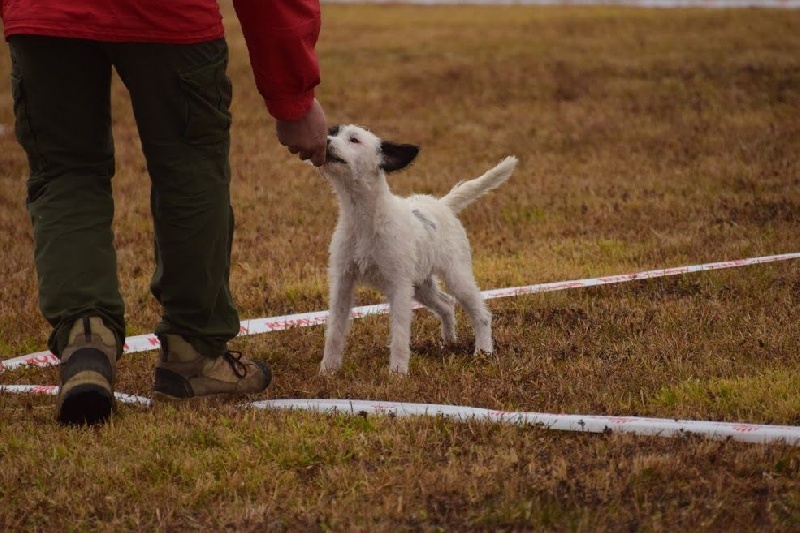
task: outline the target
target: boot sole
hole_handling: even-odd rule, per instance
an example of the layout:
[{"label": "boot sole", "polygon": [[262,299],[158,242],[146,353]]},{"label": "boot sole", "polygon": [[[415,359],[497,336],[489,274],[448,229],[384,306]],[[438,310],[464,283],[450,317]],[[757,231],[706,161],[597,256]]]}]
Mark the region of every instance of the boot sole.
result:
[{"label": "boot sole", "polygon": [[95,425],[107,421],[114,407],[113,382],[114,369],[108,355],[95,347],[87,346],[77,350],[61,363],[60,368],[61,385],[58,398],[57,419],[60,423],[70,425]]},{"label": "boot sole", "polygon": [[154,403],[163,403],[176,405],[193,404],[202,403],[208,400],[220,399],[226,396],[226,393],[213,394],[200,396],[182,397],[173,396],[162,392],[153,390],[151,396]]},{"label": "boot sole", "polygon": [[[57,418],[60,423],[66,425],[85,425],[90,426],[105,423],[109,418],[114,408],[114,396],[110,389],[103,384],[88,382],[69,384],[69,388],[60,392]],[[102,375],[97,377],[102,379]]]},{"label": "boot sole", "polygon": [[[152,392],[152,401],[157,402],[163,402],[176,404],[196,400],[232,397],[244,397],[260,393],[267,389],[272,381],[272,372],[268,365],[261,361],[253,361],[263,376],[264,383],[261,389],[244,392],[233,390],[219,390],[212,392],[195,393],[195,387],[199,386],[201,390],[210,388],[207,382],[214,382],[209,378],[198,377],[191,380],[170,369],[159,367],[155,368],[155,375],[154,388]],[[207,380],[204,387],[203,380]]]},{"label": "boot sole", "polygon": [[184,405],[196,405],[214,403],[228,403],[225,401],[246,398],[259,393],[249,393],[245,394],[228,392],[222,392],[210,394],[199,395],[188,397],[178,397],[154,390],[151,393],[151,398],[153,405],[164,404],[177,406]]}]

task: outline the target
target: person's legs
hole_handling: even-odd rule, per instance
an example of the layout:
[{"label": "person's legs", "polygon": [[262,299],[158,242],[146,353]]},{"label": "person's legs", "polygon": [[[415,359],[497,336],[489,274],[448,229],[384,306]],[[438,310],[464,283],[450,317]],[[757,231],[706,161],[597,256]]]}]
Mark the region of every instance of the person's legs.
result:
[{"label": "person's legs", "polygon": [[227,48],[223,40],[191,45],[124,43],[111,46],[113,63],[130,93],[149,173],[152,179],[151,203],[154,220],[156,268],[151,285],[152,292],[163,307],[163,317],[156,329],[156,335],[176,334],[183,337],[206,357],[217,357],[225,352],[227,342],[238,334],[240,325],[228,284],[230,257],[234,222],[229,196],[230,176],[229,162],[231,85],[226,75]]},{"label": "person's legs", "polygon": [[163,307],[162,319],[155,331],[162,343],[161,356],[155,372],[154,397],[176,399],[224,393],[244,394],[263,391],[272,379],[269,369],[265,364],[228,352],[227,343],[239,333],[240,321],[229,288],[230,260],[234,222],[230,199],[230,169],[229,165],[231,84],[226,74],[228,51],[224,40],[188,45],[127,43],[111,45],[113,63],[129,91],[152,183],[151,204],[154,220],[156,268],[150,288]]},{"label": "person's legs", "polygon": [[92,422],[106,418],[111,411],[113,374],[124,336],[124,306],[118,287],[112,228],[114,206],[111,191],[111,180],[114,173],[114,156],[110,116],[110,86],[111,66],[101,46],[88,41],[31,36],[13,36],[9,40],[12,63],[12,85],[17,137],[28,157],[30,168],[27,203],[33,226],[35,263],[38,277],[40,310],[54,328],[48,342],[49,348],[61,358],[61,386],[59,400],[59,420],[66,422]]}]

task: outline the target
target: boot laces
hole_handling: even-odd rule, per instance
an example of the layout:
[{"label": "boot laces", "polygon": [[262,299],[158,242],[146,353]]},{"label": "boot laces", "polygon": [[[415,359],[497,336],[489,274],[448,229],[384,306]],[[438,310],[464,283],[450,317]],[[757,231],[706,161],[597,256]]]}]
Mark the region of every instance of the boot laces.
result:
[{"label": "boot laces", "polygon": [[230,366],[232,370],[237,377],[241,379],[245,378],[247,374],[247,368],[245,364],[241,361],[242,353],[238,351],[228,351],[223,354],[223,357]]}]

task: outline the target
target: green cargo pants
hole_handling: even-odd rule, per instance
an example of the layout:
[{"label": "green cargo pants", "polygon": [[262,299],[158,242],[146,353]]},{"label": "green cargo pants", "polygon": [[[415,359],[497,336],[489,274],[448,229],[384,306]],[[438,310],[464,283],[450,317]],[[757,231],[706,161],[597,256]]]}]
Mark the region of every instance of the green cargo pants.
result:
[{"label": "green cargo pants", "polygon": [[119,291],[112,227],[114,210],[111,182],[115,169],[110,100],[111,68],[115,68],[129,92],[150,178],[156,266],[150,289],[164,310],[155,334],[180,334],[205,356],[214,357],[224,353],[227,341],[239,333],[239,318],[229,290],[229,270],[234,220],[230,202],[229,144],[231,87],[226,71],[228,52],[224,39],[189,45],[142,43],[110,43],[26,35],[9,37],[12,65],[12,84],[17,138],[28,157],[30,169],[27,205],[33,223],[35,263],[38,278],[40,310],[54,329],[47,346],[60,356],[71,324],[83,315],[99,315],[120,338],[125,338],[124,305]]}]

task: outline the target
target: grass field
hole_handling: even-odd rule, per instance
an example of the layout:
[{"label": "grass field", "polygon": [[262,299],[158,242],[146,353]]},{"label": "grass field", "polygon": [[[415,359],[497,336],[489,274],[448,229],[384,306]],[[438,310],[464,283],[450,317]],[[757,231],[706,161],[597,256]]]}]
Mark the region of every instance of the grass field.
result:
[{"label": "grass field", "polygon": [[[510,182],[469,208],[462,217],[472,241],[476,275],[482,289],[582,278],[800,250],[800,10],[659,10],[592,7],[430,7],[326,5],[319,51],[324,75],[319,94],[331,122],[357,122],[384,137],[423,146],[413,168],[390,179],[396,192],[444,194],[458,180],[478,175],[509,153],[521,159]],[[465,531],[589,531],[734,530],[797,531],[800,526],[800,449],[782,444],[754,445],[729,441],[562,433],[537,428],[426,418],[353,417],[240,409],[238,402],[209,403],[186,409],[121,406],[110,424],[96,430],[57,427],[52,397],[0,395],[0,528],[7,530]],[[476,358],[471,355],[472,333],[460,313],[460,343],[452,350],[438,346],[438,323],[424,311],[414,315],[410,377],[404,379],[388,374],[388,320],[384,315],[357,321],[352,329],[343,371],[332,377],[317,376],[325,330],[313,327],[236,339],[233,347],[269,361],[277,378],[263,398],[345,398],[457,404],[507,410],[647,416],[800,425],[800,261],[789,262],[492,301],[497,354]],[[270,121],[253,86],[238,22],[224,2],[235,91],[232,159],[237,227],[232,284],[243,319],[327,308],[326,248],[336,219],[336,200],[324,178],[277,146]],[[14,139],[9,83],[0,83],[0,230],[4,249],[0,269],[0,352],[4,358],[44,349],[49,329],[36,309],[31,227],[24,206],[26,162]],[[153,266],[148,181],[125,88],[114,80],[118,268],[132,335],[150,332],[160,314],[147,288]],[[118,390],[149,396],[155,352],[128,355],[120,362]],[[0,373],[0,384],[58,382],[54,367]],[[360,290],[358,304],[380,302],[377,292]],[[0,79],[8,80],[9,61],[5,48],[0,55]]]}]

